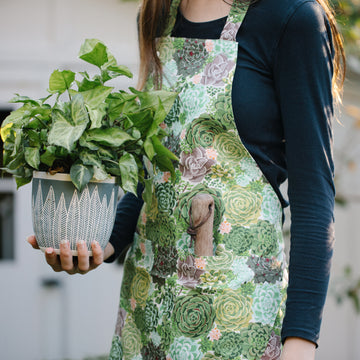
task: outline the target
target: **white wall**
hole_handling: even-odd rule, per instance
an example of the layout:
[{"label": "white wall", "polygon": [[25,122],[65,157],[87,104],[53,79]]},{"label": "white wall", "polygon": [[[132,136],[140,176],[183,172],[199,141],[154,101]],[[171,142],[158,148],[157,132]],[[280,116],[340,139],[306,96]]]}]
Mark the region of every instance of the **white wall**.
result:
[{"label": "white wall", "polygon": [[[114,326],[121,274],[121,269],[115,265],[106,265],[85,276],[71,276],[53,273],[45,263],[40,252],[33,251],[25,241],[26,236],[32,233],[30,214],[30,184],[16,192],[13,182],[0,179],[0,191],[8,188],[16,193],[15,256],[15,261],[0,261],[0,360],[28,360],[81,359],[86,356],[104,354],[108,351]],[[0,0],[0,107],[8,106],[7,102],[15,92],[36,97],[44,96],[50,74],[54,68],[82,70],[82,62],[76,59],[79,48],[85,38],[95,37],[105,42],[120,62],[129,66],[135,73],[137,68],[136,3],[116,0]],[[360,316],[356,315],[349,303],[339,306],[330,295],[325,309],[320,346],[317,352],[317,360],[356,360],[360,358]],[[359,204],[352,204],[345,208],[338,208],[336,212],[337,234],[332,279],[336,279],[346,264],[351,264],[360,275],[360,265],[358,259],[360,248],[358,225],[360,210]],[[347,85],[346,102],[359,105],[360,90],[358,85],[351,83]],[[345,176],[345,189],[359,193],[359,171]],[[345,127],[335,124],[335,144],[340,146],[349,123],[344,113],[342,117]],[[43,288],[42,280],[58,280],[61,286],[52,288]],[[135,82],[118,81],[118,86],[126,86]]]}]

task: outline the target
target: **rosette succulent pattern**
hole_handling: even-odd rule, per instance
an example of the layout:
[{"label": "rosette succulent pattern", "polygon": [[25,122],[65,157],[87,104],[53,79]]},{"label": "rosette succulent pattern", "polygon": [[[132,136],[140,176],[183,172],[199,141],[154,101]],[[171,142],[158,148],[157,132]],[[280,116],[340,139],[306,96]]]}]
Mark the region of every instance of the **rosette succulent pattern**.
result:
[{"label": "rosette succulent pattern", "polygon": [[[283,262],[281,227],[281,203],[254,160],[243,145],[237,131],[232,110],[232,81],[237,59],[237,43],[233,41],[245,13],[239,13],[239,2],[234,2],[221,37],[228,41],[186,39],[166,36],[157,42],[163,71],[162,88],[167,91],[171,86],[177,90],[179,96],[161,125],[162,145],[179,156],[179,163],[173,162],[174,170],[165,171],[153,166],[145,158],[145,164],[153,186],[146,189],[147,206],[143,207],[133,244],[126,258],[116,333],[113,342],[111,359],[134,360],[154,359],[189,360],[275,360],[280,350],[280,331],[283,311],[285,291],[282,280]],[[187,232],[193,197],[200,193],[210,194],[214,200],[213,247],[216,251],[214,256],[200,256]],[[172,0],[169,20],[165,32],[170,35],[180,0]],[[150,76],[146,89],[153,90],[155,82]],[[161,156],[162,149],[155,156]]]},{"label": "rosette succulent pattern", "polygon": [[214,119],[208,115],[203,115],[198,118],[192,121],[189,125],[187,129],[185,140],[192,148],[201,147],[206,148],[212,146],[214,139],[216,135],[224,132],[225,130],[224,126],[218,121]]},{"label": "rosette succulent pattern", "polygon": [[218,341],[214,341],[214,351],[217,356],[222,356],[223,359],[230,360],[234,359],[242,354],[241,348],[240,343],[241,345],[241,335],[238,333],[228,332],[224,332]]},{"label": "rosette succulent pattern", "polygon": [[197,72],[201,70],[209,54],[206,50],[204,41],[195,39],[186,39],[183,48],[176,51],[174,55],[174,59],[178,65],[178,73],[185,77],[192,76]]},{"label": "rosette succulent pattern", "polygon": [[167,212],[172,213],[174,206],[175,208],[176,202],[176,194],[172,184],[170,182],[166,182],[164,183],[160,183],[155,185],[155,194],[157,198],[158,202],[157,204],[158,206],[158,210],[161,212]]},{"label": "rosette succulent pattern", "polygon": [[242,328],[247,326],[252,317],[252,313],[251,309],[252,299],[246,296],[243,296],[240,292],[229,289],[226,289],[222,294],[215,298],[214,304],[215,314],[216,314],[215,321],[220,331],[238,331]]},{"label": "rosette succulent pattern", "polygon": [[131,292],[132,298],[134,298],[136,302],[139,306],[145,306],[145,304],[150,286],[150,276],[146,269],[142,268],[136,268],[135,276],[133,278],[131,286]]},{"label": "rosette succulent pattern", "polygon": [[262,282],[274,283],[281,280],[282,274],[281,263],[277,261],[272,259],[255,256],[251,256],[247,261],[248,266],[255,272],[254,279],[255,283],[264,283]]},{"label": "rosette succulent pattern", "polygon": [[193,340],[183,336],[176,338],[170,347],[170,356],[172,360],[202,360],[203,354],[198,343]]},{"label": "rosette succulent pattern", "polygon": [[250,229],[245,227],[237,226],[233,226],[229,234],[224,235],[224,240],[226,249],[231,250],[237,255],[242,255],[249,252],[250,247],[254,240],[254,235]]},{"label": "rosette succulent pattern", "polygon": [[255,323],[251,323],[248,328],[244,329],[241,333],[241,340],[240,344],[242,353],[247,359],[252,360],[256,360],[261,358],[264,353],[269,340],[271,335],[271,329],[269,326],[265,326],[261,324]]},{"label": "rosette succulent pattern", "polygon": [[223,160],[227,162],[239,162],[243,157],[247,156],[247,151],[241,143],[237,134],[231,130],[227,132],[223,132],[215,136],[213,146],[217,152],[220,160]]},{"label": "rosette succulent pattern", "polygon": [[228,75],[230,71],[234,69],[235,63],[231,60],[224,54],[218,54],[211,63],[207,64],[205,67],[203,76],[200,83],[204,85],[221,86],[224,84],[224,80]]},{"label": "rosette succulent pattern", "polygon": [[125,324],[122,335],[121,342],[122,347],[123,351],[123,355],[125,360],[130,360],[135,356],[139,354],[140,354],[141,348],[141,334],[139,330],[136,326],[134,322],[130,321]]},{"label": "rosette succulent pattern", "polygon": [[211,297],[207,295],[203,295],[196,293],[191,293],[191,294],[177,298],[173,312],[173,321],[178,333],[187,337],[196,339],[203,335],[208,333],[211,329],[215,316]]},{"label": "rosette succulent pattern", "polygon": [[259,193],[255,193],[242,187],[237,185],[233,185],[228,192],[224,194],[223,198],[225,205],[225,215],[227,219],[231,224],[239,226],[247,226],[252,224],[257,223],[259,217],[261,212],[261,204],[262,198]]},{"label": "rosette succulent pattern", "polygon": [[264,324],[273,325],[281,302],[282,298],[280,290],[279,285],[265,283],[263,284],[259,284],[254,291],[254,295],[252,307],[253,315],[255,321]]},{"label": "rosette succulent pattern", "polygon": [[205,149],[201,147],[193,149],[192,153],[188,153],[182,152],[180,155],[179,168],[182,174],[182,177],[188,180],[193,183],[198,183],[202,181],[207,174],[211,172],[211,166],[215,164],[216,161],[208,158]]}]

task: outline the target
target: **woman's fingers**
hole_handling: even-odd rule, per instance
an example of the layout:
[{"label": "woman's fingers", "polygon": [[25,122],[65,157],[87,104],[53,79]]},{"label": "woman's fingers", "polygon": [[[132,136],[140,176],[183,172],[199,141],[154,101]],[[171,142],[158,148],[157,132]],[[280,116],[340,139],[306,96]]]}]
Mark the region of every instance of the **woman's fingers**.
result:
[{"label": "woman's fingers", "polygon": [[85,241],[80,241],[77,243],[78,257],[78,262],[77,267],[78,265],[78,271],[80,274],[84,274],[89,271],[89,259],[88,250]]},{"label": "woman's fingers", "polygon": [[91,261],[91,268],[94,269],[103,263],[104,258],[104,254],[102,249],[98,242],[97,241],[93,241],[91,245],[93,254]]},{"label": "woman's fingers", "polygon": [[68,273],[68,274],[72,274],[76,273],[76,270],[73,261],[73,256],[71,251],[69,242],[65,240],[66,241],[61,241],[60,246],[60,261],[62,269]]},{"label": "woman's fingers", "polygon": [[39,249],[39,247],[37,243],[36,239],[34,235],[31,235],[27,237],[27,240],[30,245],[35,249]]},{"label": "woman's fingers", "polygon": [[55,272],[59,272],[63,270],[58,256],[55,252],[53,248],[47,248],[45,251],[45,255],[46,261],[52,268]]}]

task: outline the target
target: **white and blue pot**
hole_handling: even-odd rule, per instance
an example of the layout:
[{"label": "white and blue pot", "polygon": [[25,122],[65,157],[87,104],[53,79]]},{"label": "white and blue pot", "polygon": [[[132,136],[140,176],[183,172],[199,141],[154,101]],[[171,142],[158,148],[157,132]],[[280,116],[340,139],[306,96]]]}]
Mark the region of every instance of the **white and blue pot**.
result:
[{"label": "white and blue pot", "polygon": [[73,255],[77,255],[77,250],[76,246],[77,242],[84,240],[87,244],[89,255],[92,256],[91,247],[91,243],[96,240],[104,250],[110,237],[115,219],[118,195],[118,186],[115,182],[115,178],[111,178],[103,181],[91,181],[80,193],[71,182],[70,175],[59,173],[52,175],[48,173],[35,171],[33,174],[32,187],[32,212],[33,226],[35,234],[39,247],[43,252],[48,247],[53,247],[58,255],[61,240],[68,240],[72,251]]}]

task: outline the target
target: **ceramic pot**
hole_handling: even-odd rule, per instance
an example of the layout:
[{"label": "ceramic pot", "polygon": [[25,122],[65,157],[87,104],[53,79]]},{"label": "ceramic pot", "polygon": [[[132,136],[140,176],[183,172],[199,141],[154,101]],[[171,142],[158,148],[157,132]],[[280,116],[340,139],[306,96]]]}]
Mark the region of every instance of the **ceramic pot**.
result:
[{"label": "ceramic pot", "polygon": [[115,182],[115,178],[108,179],[104,181],[91,181],[80,193],[71,182],[70,175],[58,173],[52,176],[48,173],[35,171],[33,174],[32,187],[32,216],[34,232],[40,249],[44,252],[47,247],[53,247],[58,255],[61,240],[68,240],[72,251],[73,255],[77,255],[77,250],[76,246],[77,242],[83,240],[86,242],[90,256],[92,255],[91,246],[91,242],[95,240],[99,242],[103,250],[107,244],[111,234],[115,218],[118,195],[118,186]]}]

